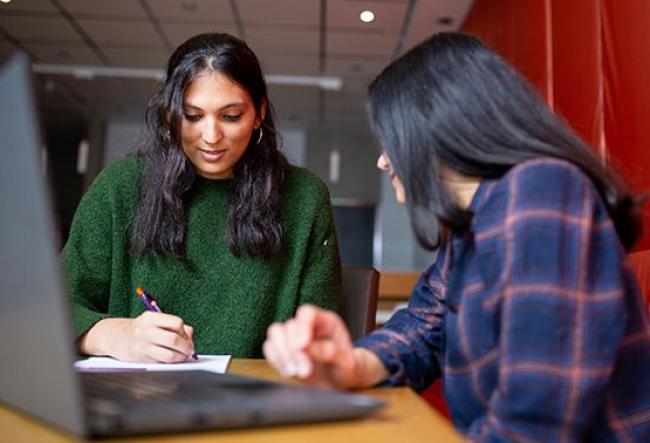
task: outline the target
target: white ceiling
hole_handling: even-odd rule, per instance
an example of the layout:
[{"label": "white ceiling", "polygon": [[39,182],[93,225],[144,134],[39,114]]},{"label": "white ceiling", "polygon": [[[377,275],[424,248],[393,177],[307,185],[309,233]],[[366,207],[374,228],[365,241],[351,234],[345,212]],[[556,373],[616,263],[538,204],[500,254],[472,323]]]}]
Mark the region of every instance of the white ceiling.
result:
[{"label": "white ceiling", "polygon": [[[37,64],[162,69],[173,48],[192,35],[210,31],[228,32],[245,39],[258,55],[267,74],[338,76],[344,80],[341,91],[325,91],[311,87],[271,86],[271,97],[283,126],[324,127],[356,132],[367,132],[364,98],[367,85],[380,70],[395,57],[434,32],[459,29],[473,0],[378,0],[370,1],[348,0],[13,0],[8,4],[0,3],[0,61],[17,49],[26,51]],[[155,81],[123,78],[99,78],[82,80],[67,76],[39,75],[42,102],[47,109],[62,112],[75,110],[85,115],[141,113],[144,104],[157,85]],[[367,8],[376,14],[376,20],[368,25],[359,21],[359,13]],[[451,18],[451,23],[439,23],[440,18]]]}]

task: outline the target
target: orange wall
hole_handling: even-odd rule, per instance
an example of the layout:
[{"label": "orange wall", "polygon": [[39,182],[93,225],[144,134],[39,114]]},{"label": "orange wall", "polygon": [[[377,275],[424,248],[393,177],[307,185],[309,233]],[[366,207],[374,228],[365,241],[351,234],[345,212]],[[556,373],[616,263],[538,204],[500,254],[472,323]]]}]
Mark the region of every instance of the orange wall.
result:
[{"label": "orange wall", "polygon": [[[650,2],[646,0],[476,0],[467,18],[462,30],[476,35],[516,66],[540,92],[554,110],[563,116],[574,129],[627,180],[637,193],[650,192],[650,43]],[[636,249],[650,249],[650,203],[645,212],[645,234]]]}]

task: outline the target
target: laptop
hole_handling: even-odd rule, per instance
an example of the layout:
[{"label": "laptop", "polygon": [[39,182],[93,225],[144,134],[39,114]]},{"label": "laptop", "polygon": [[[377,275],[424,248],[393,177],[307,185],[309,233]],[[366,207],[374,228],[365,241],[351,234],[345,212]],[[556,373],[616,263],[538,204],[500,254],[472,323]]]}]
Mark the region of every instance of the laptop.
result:
[{"label": "laptop", "polygon": [[68,301],[58,255],[53,213],[40,155],[42,140],[36,112],[29,62],[26,56],[19,54],[9,60],[0,70],[0,191],[2,206],[0,215],[0,356],[0,401],[59,428],[83,437],[103,437],[165,432],[192,431],[221,428],[238,428],[291,423],[325,421],[360,417],[381,407],[382,403],[367,396],[281,384],[252,378],[200,371],[81,373],[73,371],[75,353]]}]

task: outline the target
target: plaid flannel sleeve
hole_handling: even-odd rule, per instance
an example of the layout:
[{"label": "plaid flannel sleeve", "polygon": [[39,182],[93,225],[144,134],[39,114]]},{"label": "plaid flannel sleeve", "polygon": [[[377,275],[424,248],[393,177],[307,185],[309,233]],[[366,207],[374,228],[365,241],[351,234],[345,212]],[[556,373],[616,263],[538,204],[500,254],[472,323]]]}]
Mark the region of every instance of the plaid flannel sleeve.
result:
[{"label": "plaid flannel sleeve", "polygon": [[433,265],[423,273],[412,291],[407,307],[396,312],[385,325],[375,331],[368,336],[357,341],[356,345],[367,349],[376,354],[384,364],[390,374],[387,385],[407,384],[417,390],[423,390],[435,379],[440,376],[441,371],[438,361],[443,338],[445,304],[444,300],[446,263],[449,258],[446,245],[439,247],[437,258]]},{"label": "plaid flannel sleeve", "polygon": [[611,221],[592,184],[578,169],[568,164],[551,161],[540,166],[515,168],[503,185],[507,206],[499,241],[502,272],[500,287],[500,337],[497,387],[489,399],[485,415],[473,422],[468,434],[472,440],[485,442],[520,441],[581,441],[581,435],[597,408],[602,407],[606,385],[610,378],[626,323],[624,288],[623,252]]}]

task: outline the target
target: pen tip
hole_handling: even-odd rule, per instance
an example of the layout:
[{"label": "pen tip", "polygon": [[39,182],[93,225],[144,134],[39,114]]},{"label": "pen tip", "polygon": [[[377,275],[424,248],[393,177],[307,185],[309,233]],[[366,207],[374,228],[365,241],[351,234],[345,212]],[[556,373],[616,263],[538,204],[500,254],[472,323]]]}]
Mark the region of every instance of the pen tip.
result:
[{"label": "pen tip", "polygon": [[138,296],[142,296],[144,292],[142,288],[141,287],[137,287],[136,290],[136,292]]}]

